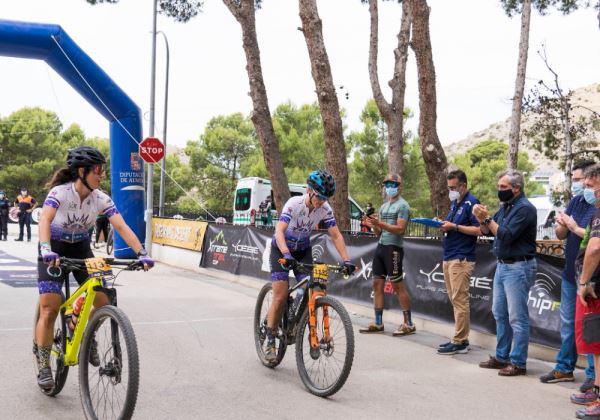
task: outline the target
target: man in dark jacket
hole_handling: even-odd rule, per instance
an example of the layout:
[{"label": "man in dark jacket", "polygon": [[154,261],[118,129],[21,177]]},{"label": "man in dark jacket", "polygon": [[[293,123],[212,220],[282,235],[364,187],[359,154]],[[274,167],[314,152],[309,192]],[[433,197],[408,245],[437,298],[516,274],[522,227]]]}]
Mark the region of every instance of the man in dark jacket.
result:
[{"label": "man in dark jacket", "polygon": [[11,205],[10,201],[6,197],[5,192],[0,190],[0,240],[5,241],[7,240],[8,229],[8,225],[9,210]]}]

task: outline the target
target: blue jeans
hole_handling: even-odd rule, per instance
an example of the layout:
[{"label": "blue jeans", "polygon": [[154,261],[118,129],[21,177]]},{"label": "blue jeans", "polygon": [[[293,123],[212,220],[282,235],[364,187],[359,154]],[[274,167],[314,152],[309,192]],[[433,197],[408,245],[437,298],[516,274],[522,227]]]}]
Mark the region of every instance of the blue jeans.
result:
[{"label": "blue jeans", "polygon": [[525,368],[527,359],[529,338],[529,331],[528,292],[534,282],[537,269],[537,262],[534,258],[527,261],[519,261],[512,264],[505,264],[498,262],[494,278],[492,312],[495,317],[497,334],[496,359],[500,361],[513,364],[521,368]]},{"label": "blue jeans", "polygon": [[[561,301],[560,306],[561,328],[560,332],[561,336],[561,346],[556,358],[555,370],[565,373],[574,371],[577,358],[577,354],[574,333],[575,305],[577,297],[577,287],[575,283],[567,280],[563,277],[561,284]],[[585,371],[586,378],[595,378],[594,364],[592,355],[587,355],[588,365]]]}]

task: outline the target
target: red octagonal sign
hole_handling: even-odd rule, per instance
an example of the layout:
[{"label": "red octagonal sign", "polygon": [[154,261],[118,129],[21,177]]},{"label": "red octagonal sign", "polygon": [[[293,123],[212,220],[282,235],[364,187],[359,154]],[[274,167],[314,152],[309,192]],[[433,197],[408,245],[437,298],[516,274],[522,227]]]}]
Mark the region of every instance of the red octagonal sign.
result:
[{"label": "red octagonal sign", "polygon": [[139,150],[140,157],[147,163],[156,163],[160,161],[164,156],[165,152],[164,147],[161,141],[157,138],[147,137],[140,143]]}]

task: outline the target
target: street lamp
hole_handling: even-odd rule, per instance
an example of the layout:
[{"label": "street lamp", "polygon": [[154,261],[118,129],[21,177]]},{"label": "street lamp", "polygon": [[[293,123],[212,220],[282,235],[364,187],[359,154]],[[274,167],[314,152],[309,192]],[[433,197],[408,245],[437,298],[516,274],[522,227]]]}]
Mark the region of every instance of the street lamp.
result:
[{"label": "street lamp", "polygon": [[160,189],[159,196],[159,216],[164,216],[165,194],[166,163],[167,157],[166,153],[167,145],[167,125],[168,103],[169,79],[169,44],[166,35],[163,31],[157,31],[162,35],[165,42],[166,50],[166,62],[165,85],[164,111],[163,130],[163,142],[165,150],[165,155],[163,158],[161,165]]}]

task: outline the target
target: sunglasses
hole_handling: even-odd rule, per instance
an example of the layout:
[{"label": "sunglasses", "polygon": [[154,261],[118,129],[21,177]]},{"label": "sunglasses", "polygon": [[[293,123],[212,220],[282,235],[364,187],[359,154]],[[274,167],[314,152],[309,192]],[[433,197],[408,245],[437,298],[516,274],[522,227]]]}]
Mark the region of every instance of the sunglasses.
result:
[{"label": "sunglasses", "polygon": [[390,181],[387,181],[382,184],[386,187],[398,187],[399,185],[399,183]]}]

